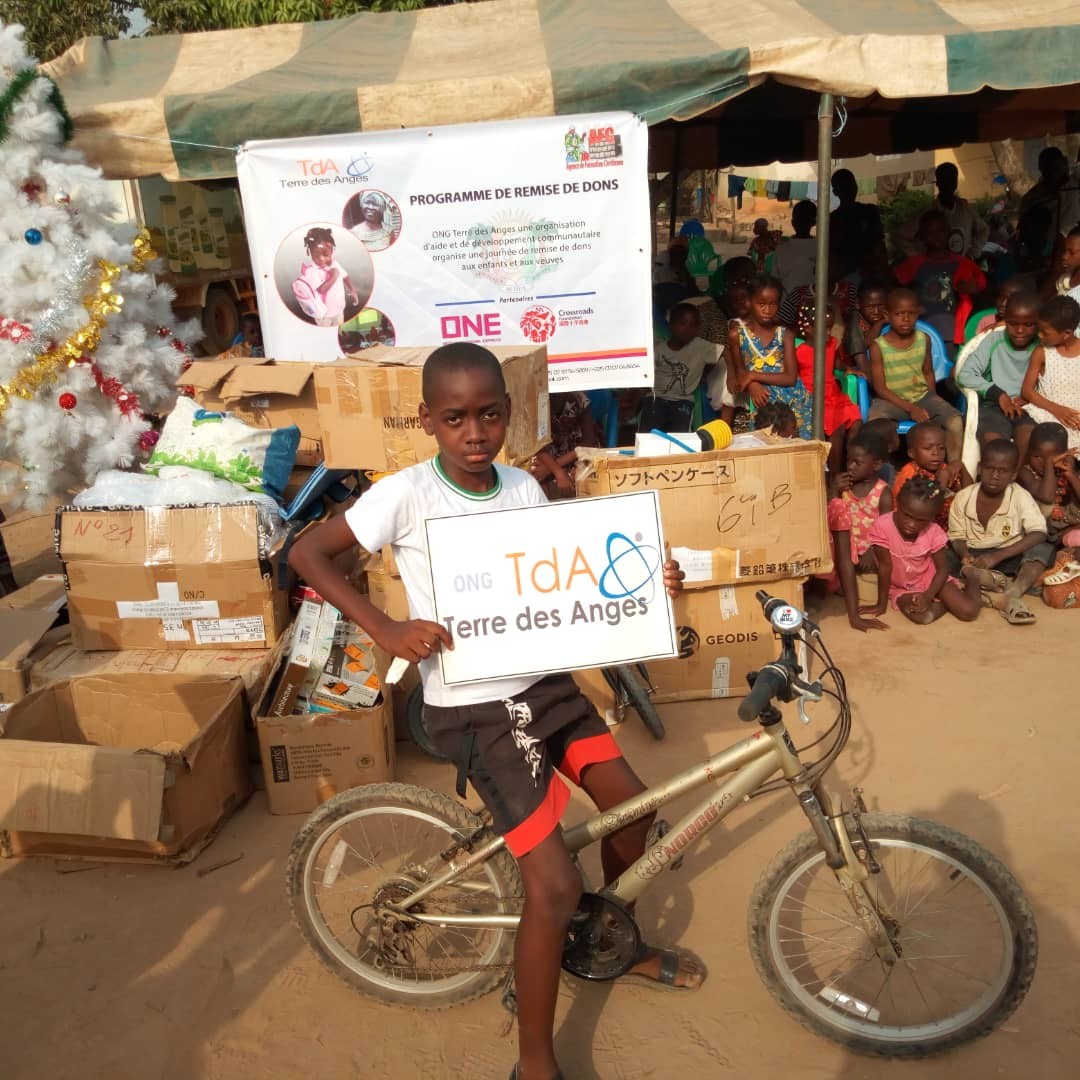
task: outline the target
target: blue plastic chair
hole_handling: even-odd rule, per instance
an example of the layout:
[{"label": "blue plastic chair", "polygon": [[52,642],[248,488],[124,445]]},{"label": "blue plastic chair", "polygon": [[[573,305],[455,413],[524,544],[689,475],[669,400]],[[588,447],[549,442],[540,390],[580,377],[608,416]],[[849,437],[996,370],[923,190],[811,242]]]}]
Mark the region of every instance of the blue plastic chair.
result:
[{"label": "blue plastic chair", "polygon": [[618,414],[618,402],[615,391],[608,389],[586,391],[593,417],[603,434],[605,448],[612,448],[618,445],[619,419]]},{"label": "blue plastic chair", "polygon": [[[933,370],[936,383],[949,377],[953,366],[946,344],[940,333],[933,326],[919,319],[916,324],[916,328],[926,334],[931,344]],[[915,426],[914,421],[906,420],[898,423],[897,434],[904,435]],[[886,323],[881,332],[882,336],[890,330],[890,325]],[[966,411],[966,405],[962,405],[960,410],[962,414]]]}]

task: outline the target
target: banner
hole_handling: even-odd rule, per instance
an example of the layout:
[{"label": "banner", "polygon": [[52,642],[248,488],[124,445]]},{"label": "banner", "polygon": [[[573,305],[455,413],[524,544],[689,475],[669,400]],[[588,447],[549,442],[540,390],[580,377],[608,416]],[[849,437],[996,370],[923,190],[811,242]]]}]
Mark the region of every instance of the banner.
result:
[{"label": "banner", "polygon": [[461,340],[506,345],[547,343],[551,391],[652,386],[651,254],[646,125],[628,112],[600,114],[247,143],[237,154],[237,167],[267,356],[284,360],[329,361],[376,344],[430,347]]},{"label": "banner", "polygon": [[437,620],[449,628],[456,647],[439,653],[446,684],[535,675],[674,657],[678,653],[671,603],[663,584],[664,543],[656,491],[563,501],[542,506],[427,520],[426,527]]}]

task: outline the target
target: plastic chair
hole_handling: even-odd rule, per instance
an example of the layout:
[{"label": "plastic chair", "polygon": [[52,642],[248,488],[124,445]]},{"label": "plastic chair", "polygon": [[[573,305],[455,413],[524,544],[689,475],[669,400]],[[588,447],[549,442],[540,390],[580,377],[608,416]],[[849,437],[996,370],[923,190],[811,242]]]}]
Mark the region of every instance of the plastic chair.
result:
[{"label": "plastic chair", "polygon": [[976,312],[967,320],[964,330],[964,340],[965,344],[969,342],[975,337],[978,324],[983,319],[988,316],[996,316],[996,309],[992,308],[987,308]]},{"label": "plastic chair", "polygon": [[859,408],[864,423],[868,419],[871,400],[871,395],[868,380],[853,373],[837,369],[834,373],[844,392]]},{"label": "plastic chair", "polygon": [[[953,367],[946,344],[940,333],[933,326],[919,319],[916,324],[916,329],[923,331],[930,340],[933,370],[936,383],[949,377]],[[916,425],[912,420],[899,421],[897,429],[899,435],[904,435]],[[888,333],[891,328],[889,324],[885,324],[881,331],[881,335]]]},{"label": "plastic chair", "polygon": [[618,413],[618,401],[614,391],[609,389],[586,391],[593,417],[603,434],[605,448],[617,447],[618,443],[619,420]]},{"label": "plastic chair", "polygon": [[969,360],[978,345],[993,330],[986,330],[967,341],[961,350],[953,368],[953,375],[957,380],[962,399],[966,403],[964,434],[962,450],[962,461],[969,474],[975,478],[980,458],[980,448],[977,437],[979,410],[978,396],[976,391],[959,385],[958,376],[965,363]]}]

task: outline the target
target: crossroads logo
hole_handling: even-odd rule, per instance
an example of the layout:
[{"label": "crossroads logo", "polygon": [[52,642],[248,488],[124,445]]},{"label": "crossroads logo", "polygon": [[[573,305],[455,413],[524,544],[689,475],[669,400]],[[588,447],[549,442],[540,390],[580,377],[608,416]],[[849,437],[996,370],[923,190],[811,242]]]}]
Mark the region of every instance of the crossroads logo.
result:
[{"label": "crossroads logo", "polygon": [[612,127],[599,127],[584,129],[579,132],[575,126],[571,126],[564,137],[565,162],[568,170],[623,165],[623,151],[621,137]]}]

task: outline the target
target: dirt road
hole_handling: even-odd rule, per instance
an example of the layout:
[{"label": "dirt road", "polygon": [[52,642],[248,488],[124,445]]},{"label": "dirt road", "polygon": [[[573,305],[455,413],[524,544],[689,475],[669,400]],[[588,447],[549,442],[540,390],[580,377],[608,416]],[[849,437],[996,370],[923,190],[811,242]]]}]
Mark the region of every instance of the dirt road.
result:
[{"label": "dirt road", "polygon": [[[924,629],[893,623],[888,634],[858,635],[836,616],[825,619],[825,632],[849,678],[857,725],[837,779],[865,784],[870,805],[933,817],[974,836],[1012,866],[1037,910],[1042,957],[1032,994],[1003,1031],[946,1058],[927,1063],[895,1064],[860,1058],[809,1034],[779,1010],[754,974],[745,941],[745,905],[758,872],[801,824],[787,796],[742,809],[673,875],[666,901],[644,900],[641,921],[651,939],[693,946],[710,966],[705,989],[685,998],[634,986],[569,984],[560,997],[558,1047],[568,1080],[636,1080],[725,1076],[756,1080],[792,1075],[805,1080],[967,1080],[1000,1077],[1045,1080],[1073,1075],[1080,1053],[1080,909],[1075,902],[1080,835],[1075,770],[1080,758],[1080,713],[1073,695],[1080,615],[1040,609],[1039,625],[1013,629],[988,613],[972,627],[949,621]],[[284,858],[301,819],[270,816],[258,794],[193,866],[182,870],[105,866],[74,873],[63,863],[26,861],[0,863],[0,1078],[14,1080],[296,1080],[319,1077],[365,1080],[494,1080],[508,1076],[515,1049],[496,995],[443,1014],[410,1012],[370,1002],[328,976],[302,945],[287,916],[282,877]],[[618,736],[645,779],[657,778],[741,733],[732,702],[667,706],[668,741],[654,745],[633,719]],[[402,778],[450,790],[450,770],[403,751]],[[241,861],[200,879],[197,868],[243,853]]]}]

